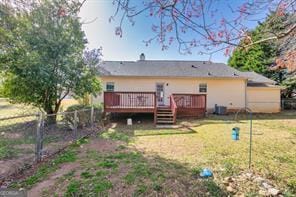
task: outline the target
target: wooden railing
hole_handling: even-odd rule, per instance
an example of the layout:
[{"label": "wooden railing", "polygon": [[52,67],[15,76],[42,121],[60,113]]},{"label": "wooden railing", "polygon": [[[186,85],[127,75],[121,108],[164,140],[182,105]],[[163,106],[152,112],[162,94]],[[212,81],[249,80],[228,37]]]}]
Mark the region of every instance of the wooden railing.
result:
[{"label": "wooden railing", "polygon": [[174,99],[176,103],[177,107],[186,108],[197,108],[201,109],[206,108],[206,95],[204,94],[173,94]]},{"label": "wooden railing", "polygon": [[177,109],[177,113],[178,117],[204,117],[206,112],[206,95],[204,94],[173,94],[173,97],[176,103]]},{"label": "wooden railing", "polygon": [[106,112],[110,111],[111,112],[147,112],[154,111],[156,107],[156,99],[155,92],[104,92],[104,108]]},{"label": "wooden railing", "polygon": [[177,108],[177,106],[174,98],[172,94],[170,97],[170,107],[173,114],[173,119],[175,125],[176,122]]}]

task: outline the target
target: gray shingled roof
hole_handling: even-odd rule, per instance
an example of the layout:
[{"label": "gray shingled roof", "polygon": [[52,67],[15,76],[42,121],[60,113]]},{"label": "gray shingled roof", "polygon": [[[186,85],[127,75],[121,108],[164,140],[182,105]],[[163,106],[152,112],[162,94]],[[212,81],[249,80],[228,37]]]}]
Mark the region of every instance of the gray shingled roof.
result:
[{"label": "gray shingled roof", "polygon": [[239,78],[241,77],[246,78],[243,76],[239,76],[239,71],[222,63],[215,63],[199,61],[171,61],[163,60],[165,61],[157,60],[145,60],[141,61],[106,61],[101,64],[99,68],[100,73],[104,76],[132,76],[155,77],[216,77]]},{"label": "gray shingled roof", "polygon": [[260,83],[275,84],[276,82],[266,77],[255,72],[241,72],[241,74],[240,75],[245,77],[248,78],[248,83]]},{"label": "gray shingled roof", "polygon": [[225,64],[221,63],[214,63],[206,61],[180,61],[158,60],[141,60],[139,61],[106,61],[100,64],[98,68],[99,71],[102,76],[122,76],[155,77],[191,77],[228,78],[246,78],[250,79],[250,82],[265,83],[273,83],[275,82],[265,77],[253,72],[241,72]]}]

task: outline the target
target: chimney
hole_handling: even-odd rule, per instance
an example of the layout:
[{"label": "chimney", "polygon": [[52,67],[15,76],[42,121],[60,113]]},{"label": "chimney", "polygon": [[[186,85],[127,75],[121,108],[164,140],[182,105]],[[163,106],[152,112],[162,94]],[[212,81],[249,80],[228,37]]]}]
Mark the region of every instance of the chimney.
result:
[{"label": "chimney", "polygon": [[145,55],[146,54],[142,53],[140,55],[140,60],[143,61],[145,60]]}]

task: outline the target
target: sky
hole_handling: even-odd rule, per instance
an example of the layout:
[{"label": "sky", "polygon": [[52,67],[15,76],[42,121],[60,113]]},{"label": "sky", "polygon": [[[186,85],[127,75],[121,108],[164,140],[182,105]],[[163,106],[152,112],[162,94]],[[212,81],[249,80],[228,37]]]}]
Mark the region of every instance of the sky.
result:
[{"label": "sky", "polygon": [[[115,7],[112,3],[112,0],[87,0],[81,9],[80,16],[84,23],[82,27],[86,34],[89,43],[88,45],[89,49],[102,47],[103,60],[134,61],[138,60],[141,53],[145,53],[146,59],[153,60],[199,60],[204,61],[209,60],[209,55],[199,55],[197,51],[187,55],[180,54],[176,46],[171,47],[167,50],[162,51],[159,43],[155,42],[147,46],[145,44],[142,40],[147,40],[154,35],[151,29],[151,24],[153,19],[146,14],[141,15],[135,19],[135,24],[133,27],[127,20],[123,26],[123,35],[121,38],[115,35],[115,27],[118,26],[119,18],[110,23],[109,18],[115,13]],[[228,56],[224,56],[224,51],[216,53],[211,57],[211,61],[216,62],[227,63]],[[237,3],[237,6],[241,4],[240,0],[225,0],[235,6]],[[223,10],[225,5],[222,0],[221,6],[221,10]],[[225,13],[224,17],[230,17],[230,14]],[[249,25],[251,28],[255,23]]]}]

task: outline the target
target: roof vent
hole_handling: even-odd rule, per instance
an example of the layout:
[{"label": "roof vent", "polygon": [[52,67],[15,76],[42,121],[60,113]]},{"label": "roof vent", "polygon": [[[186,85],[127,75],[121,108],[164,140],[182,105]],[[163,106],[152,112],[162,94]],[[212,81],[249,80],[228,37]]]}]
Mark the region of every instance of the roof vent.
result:
[{"label": "roof vent", "polygon": [[190,66],[193,68],[199,68],[197,66],[193,65]]},{"label": "roof vent", "polygon": [[236,73],[232,74],[235,76],[240,76]]},{"label": "roof vent", "polygon": [[211,76],[212,75],[209,71],[208,74],[208,76]]},{"label": "roof vent", "polygon": [[145,60],[145,55],[146,54],[142,53],[140,55],[140,60],[143,61]]}]

